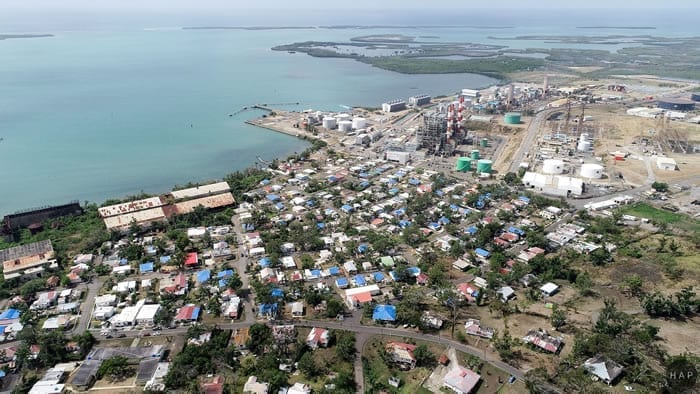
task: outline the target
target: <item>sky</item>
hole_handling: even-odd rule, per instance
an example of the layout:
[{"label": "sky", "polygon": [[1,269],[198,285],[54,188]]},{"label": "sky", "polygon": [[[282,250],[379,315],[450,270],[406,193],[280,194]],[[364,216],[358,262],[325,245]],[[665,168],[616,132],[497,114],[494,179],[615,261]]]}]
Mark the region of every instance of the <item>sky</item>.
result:
[{"label": "sky", "polygon": [[[424,0],[310,0],[151,0],[2,0],[4,10],[14,9],[47,11],[60,9],[103,10],[113,9],[128,10],[165,10],[174,11],[178,10],[195,11],[205,9],[346,9],[409,8],[416,9],[433,8],[434,3]],[[499,0],[496,4],[487,1],[459,0],[445,3],[457,9],[479,8],[497,9],[520,8],[584,8],[588,9],[599,8],[659,8],[663,9],[674,8],[700,8],[700,2],[696,0],[669,0],[665,1],[651,0],[570,0]]]}]

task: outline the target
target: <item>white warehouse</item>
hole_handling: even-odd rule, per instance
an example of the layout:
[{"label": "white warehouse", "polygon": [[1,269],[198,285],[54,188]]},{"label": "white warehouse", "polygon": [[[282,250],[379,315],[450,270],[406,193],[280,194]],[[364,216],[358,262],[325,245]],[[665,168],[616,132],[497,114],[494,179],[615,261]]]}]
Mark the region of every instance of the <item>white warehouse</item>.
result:
[{"label": "white warehouse", "polygon": [[561,196],[565,197],[569,195],[580,196],[583,192],[583,179],[557,175],[548,175],[531,172],[526,172],[522,179],[523,184],[542,193],[557,196]]}]

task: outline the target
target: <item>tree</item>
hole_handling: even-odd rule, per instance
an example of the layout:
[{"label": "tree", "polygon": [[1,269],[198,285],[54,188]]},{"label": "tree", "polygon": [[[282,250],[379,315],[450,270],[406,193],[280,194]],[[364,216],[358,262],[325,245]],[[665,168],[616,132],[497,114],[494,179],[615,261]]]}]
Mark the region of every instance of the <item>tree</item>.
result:
[{"label": "tree", "polygon": [[512,172],[507,172],[509,173],[506,173],[503,179],[506,184],[513,186],[519,185],[520,184],[520,180],[518,177],[518,175]]},{"label": "tree", "polygon": [[106,376],[110,381],[120,381],[134,373],[134,368],[129,366],[127,357],[121,356],[115,356],[102,362],[97,372],[98,379],[101,379]]},{"label": "tree", "polygon": [[582,296],[588,296],[593,293],[592,289],[593,285],[593,282],[590,276],[586,271],[577,275],[575,281],[574,285]]},{"label": "tree", "polygon": [[334,318],[344,313],[345,309],[344,304],[339,300],[335,298],[331,298],[331,299],[327,301],[327,307],[326,311],[328,317]]},{"label": "tree", "polygon": [[552,309],[552,313],[550,319],[552,326],[557,330],[566,324],[566,320],[567,316],[566,312],[562,309],[561,309],[555,304]]},{"label": "tree", "polygon": [[355,343],[356,341],[354,332],[344,331],[335,331],[336,344],[335,349],[336,355],[342,359],[346,361],[353,361],[356,356],[356,352]]},{"label": "tree", "polygon": [[625,277],[620,287],[621,287],[622,291],[630,295],[635,296],[639,296],[642,292],[643,284],[643,280],[638,274],[632,274],[634,275],[629,275]]},{"label": "tree", "polygon": [[238,292],[241,288],[243,285],[243,283],[241,279],[239,274],[235,271],[227,280],[226,282],[228,287],[237,291]]},{"label": "tree", "polygon": [[517,354],[513,348],[517,343],[515,339],[511,337],[507,328],[506,328],[501,336],[495,334],[492,341],[494,346],[502,360],[507,361],[511,360],[515,358]]},{"label": "tree", "polygon": [[429,351],[428,347],[424,344],[420,344],[414,349],[413,353],[416,360],[416,366],[423,366],[428,367],[432,366],[435,362],[435,355]]},{"label": "tree", "polygon": [[73,340],[77,342],[79,347],[80,347],[80,351],[83,356],[87,355],[88,353],[96,342],[96,340],[92,333],[87,331],[82,334],[73,337]]},{"label": "tree", "polygon": [[604,247],[592,251],[589,255],[593,264],[598,266],[605,265],[610,259],[610,252]]},{"label": "tree", "polygon": [[313,356],[312,352],[306,351],[301,357],[298,362],[298,368],[306,377],[310,378],[314,378],[319,375],[318,367],[315,362]]},{"label": "tree", "polygon": [[218,296],[215,295],[209,299],[209,303],[208,301],[207,306],[208,311],[216,317],[220,316],[222,312],[222,306],[221,301],[220,301]]},{"label": "tree", "polygon": [[662,193],[664,193],[668,191],[668,184],[661,182],[653,182],[651,186],[655,191]]},{"label": "tree", "polygon": [[259,323],[255,323],[250,327],[249,332],[249,338],[247,344],[248,349],[259,356],[263,354],[266,348],[272,341],[272,333],[270,327],[264,324]]}]

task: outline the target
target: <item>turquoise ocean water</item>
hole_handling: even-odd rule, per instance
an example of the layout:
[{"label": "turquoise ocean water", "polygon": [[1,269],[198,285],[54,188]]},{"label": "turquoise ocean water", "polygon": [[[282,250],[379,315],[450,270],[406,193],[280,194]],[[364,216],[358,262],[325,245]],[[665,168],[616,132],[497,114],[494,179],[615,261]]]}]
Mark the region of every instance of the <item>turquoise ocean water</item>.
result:
[{"label": "turquoise ocean water", "polygon": [[0,18],[6,32],[53,32],[54,38],[0,40],[0,215],[21,209],[76,200],[98,202],[143,191],[157,193],[170,190],[175,184],[216,179],[230,172],[251,166],[258,156],[269,159],[305,149],[305,143],[291,137],[245,125],[244,120],[261,114],[247,111],[231,118],[226,115],[250,104],[299,102],[300,106],[284,108],[300,110],[309,108],[340,111],[343,105],[378,106],[382,101],[424,93],[435,95],[453,93],[461,89],[485,87],[498,81],[479,75],[405,75],[384,71],[347,59],[317,59],[305,55],[270,51],[271,46],[305,40],[345,40],[358,35],[393,33],[440,36],[444,40],[496,43],[518,47],[535,47],[546,43],[488,40],[489,36],[507,37],[524,34],[557,34],[577,32],[572,27],[556,29],[538,24],[521,25],[508,29],[469,28],[449,29],[329,29],[248,31],[244,30],[180,30],[179,26],[221,24],[225,21],[164,19],[122,23],[83,23],[79,29],[70,29],[72,21],[25,25]]}]

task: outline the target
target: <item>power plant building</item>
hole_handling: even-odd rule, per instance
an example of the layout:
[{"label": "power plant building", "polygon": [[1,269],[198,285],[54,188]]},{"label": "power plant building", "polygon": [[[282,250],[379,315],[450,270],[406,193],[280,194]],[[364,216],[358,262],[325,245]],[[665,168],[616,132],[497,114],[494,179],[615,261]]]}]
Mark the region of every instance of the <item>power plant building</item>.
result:
[{"label": "power plant building", "polygon": [[50,239],[29,244],[13,247],[6,249],[0,251],[0,261],[3,267],[3,275],[6,280],[30,274],[34,272],[38,274],[43,270],[42,266],[53,261],[54,257],[54,252]]},{"label": "power plant building", "polygon": [[406,103],[406,101],[402,100],[394,100],[382,104],[382,108],[384,112],[390,113],[397,112],[404,110],[407,108]]},{"label": "power plant building", "polygon": [[408,102],[410,106],[416,107],[421,106],[428,105],[431,101],[431,96],[427,95],[416,95],[418,96],[414,96],[410,97]]}]

